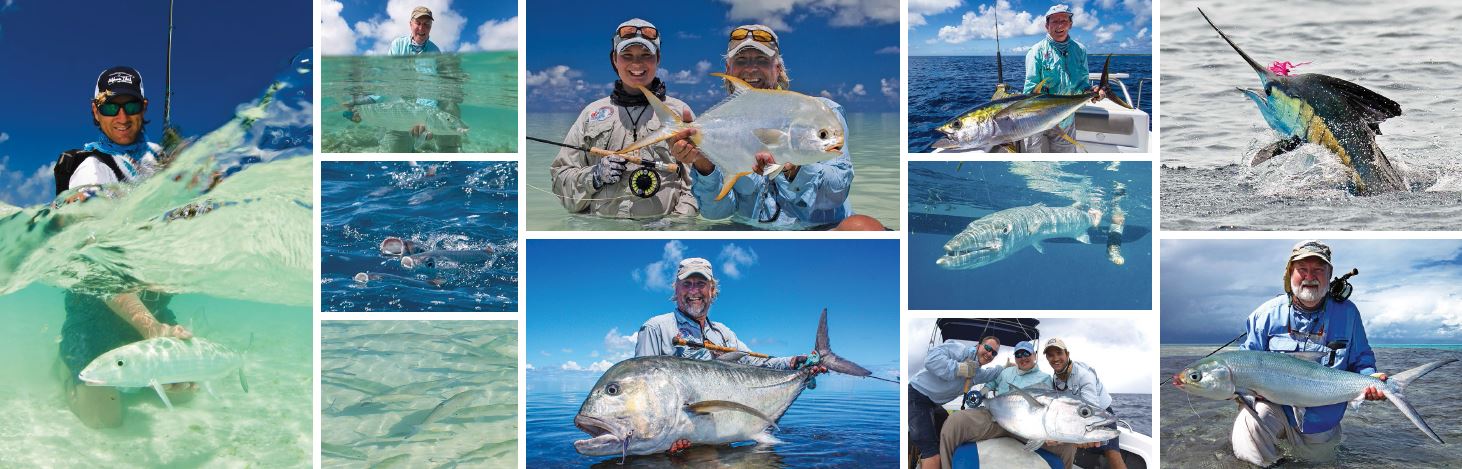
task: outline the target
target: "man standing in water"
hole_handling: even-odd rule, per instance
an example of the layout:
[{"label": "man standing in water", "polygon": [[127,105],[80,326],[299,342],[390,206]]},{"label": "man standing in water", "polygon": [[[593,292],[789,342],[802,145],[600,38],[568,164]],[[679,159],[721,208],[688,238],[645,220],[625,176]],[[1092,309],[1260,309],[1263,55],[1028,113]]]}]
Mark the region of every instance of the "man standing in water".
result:
[{"label": "man standing in water", "polygon": [[[1042,87],[1042,92],[1049,94],[1080,94],[1091,88],[1099,93],[1097,101],[1104,96],[1101,89],[1090,84],[1086,49],[1082,44],[1070,37],[1069,32],[1073,25],[1074,15],[1068,5],[1058,4],[1049,8],[1045,16],[1046,28],[1048,36],[1030,48],[1026,55],[1023,93],[1032,93],[1038,85]],[[1027,153],[1073,153],[1077,151],[1074,142],[1074,114],[1061,121],[1057,126],[1026,139]]]},{"label": "man standing in water", "polygon": [[[60,355],[68,370],[64,385],[70,410],[89,428],[116,428],[122,424],[122,406],[117,388],[83,386],[76,375],[95,358],[114,348],[145,339],[168,336],[188,339],[192,333],[180,326],[167,306],[171,295],[148,291],[121,293],[106,299],[90,294],[68,291],[65,295],[66,318],[62,328]],[[58,194],[76,188],[66,203],[82,202],[98,195],[110,196],[102,185],[140,180],[156,171],[162,147],[146,140],[144,115],[147,106],[140,74],[132,67],[118,66],[102,71],[95,86],[91,108],[94,121],[101,133],[98,140],[62,154],[53,169]],[[172,402],[186,401],[191,396],[192,384],[181,383],[167,386]]]},{"label": "man standing in water", "polygon": [[[413,65],[417,72],[431,79],[437,79],[438,71],[440,48],[429,39],[434,20],[431,10],[423,5],[412,10],[408,23],[410,33],[396,38],[388,51],[389,55],[401,57],[415,57]],[[462,135],[436,135],[428,131],[425,122],[418,122],[408,130],[387,130],[381,144],[390,153],[410,153],[423,149],[427,141],[433,142],[438,152],[460,152]],[[439,109],[461,120],[461,112],[459,103],[449,100],[421,97],[402,96],[398,101],[381,95],[357,96],[345,105],[347,118],[359,121],[352,109],[358,105],[366,105],[394,101],[412,103],[435,110]]]}]

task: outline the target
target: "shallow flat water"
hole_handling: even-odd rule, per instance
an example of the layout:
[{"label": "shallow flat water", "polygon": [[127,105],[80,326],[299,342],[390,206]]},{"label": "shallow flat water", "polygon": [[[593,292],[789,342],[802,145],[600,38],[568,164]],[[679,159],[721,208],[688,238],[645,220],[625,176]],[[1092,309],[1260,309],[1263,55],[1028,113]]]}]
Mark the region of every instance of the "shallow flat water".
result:
[{"label": "shallow flat water", "polygon": [[512,153],[517,151],[517,71],[518,55],[516,51],[496,51],[416,57],[369,56],[325,56],[321,60],[322,118],[321,138],[323,151],[331,153],[389,152],[380,139],[385,129],[367,125],[358,125],[343,117],[341,104],[355,96],[376,95],[391,98],[404,96],[421,97],[459,103],[461,121],[470,129],[462,144],[461,153]]},{"label": "shallow flat water", "polygon": [[1256,109],[1235,87],[1255,87],[1259,83],[1254,73],[1203,20],[1195,8],[1199,2],[1166,0],[1161,3],[1162,100],[1163,228],[1183,230],[1244,229],[1289,230],[1421,230],[1454,229],[1462,201],[1462,171],[1450,141],[1461,121],[1454,78],[1462,69],[1450,32],[1461,17],[1447,0],[1424,0],[1399,4],[1358,1],[1306,1],[1290,2],[1233,1],[1201,2],[1202,7],[1225,33],[1262,65],[1276,61],[1309,62],[1294,73],[1321,73],[1357,83],[1401,104],[1403,115],[1382,122],[1378,145],[1403,172],[1414,192],[1368,197],[1353,197],[1346,192],[1347,171],[1329,151],[1311,144],[1252,169],[1246,163],[1258,149],[1278,139]]},{"label": "shallow flat water", "polygon": [[[1339,449],[1341,467],[1454,467],[1462,455],[1462,450],[1455,445],[1439,445],[1431,441],[1388,401],[1365,402],[1358,410],[1348,410],[1342,424],[1345,437]],[[1253,467],[1233,457],[1230,435],[1238,408],[1230,401],[1209,400],[1187,395],[1169,383],[1161,389],[1161,453],[1164,466],[1204,468],[1242,468]],[[1444,441],[1455,441],[1462,436],[1462,407],[1452,390],[1462,383],[1462,372],[1454,362],[1419,379],[1407,388],[1407,399]],[[1428,348],[1396,348],[1373,346],[1379,369],[1393,374],[1431,361],[1449,358],[1462,358],[1462,351],[1456,346],[1416,346]],[[1165,346],[1161,347],[1161,376],[1171,376],[1212,350],[1214,346]],[[1283,467],[1317,467],[1303,462],[1290,462]]]},{"label": "shallow flat water", "polygon": [[[321,327],[321,401],[322,467],[365,468],[388,462],[396,467],[512,467],[517,461],[518,436],[517,321],[323,321]],[[472,392],[464,408],[419,427],[439,404],[464,392]]]},{"label": "shallow flat water", "polygon": [[[848,148],[851,152],[855,176],[849,198],[853,212],[877,218],[886,228],[897,230],[899,223],[900,164],[898,144],[899,119],[897,114],[850,113],[845,115],[849,128]],[[650,220],[619,220],[567,213],[552,190],[550,166],[560,147],[538,143],[530,143],[527,148],[527,230],[632,230],[655,229],[694,230],[748,230],[754,228],[727,220],[715,221],[699,218],[665,224]],[[529,113],[527,117],[527,135],[556,141],[561,140],[578,115],[574,113]]]},{"label": "shallow flat water", "polygon": [[[322,308],[327,311],[514,311],[517,307],[517,172],[515,162],[448,162],[417,165],[404,162],[322,162],[322,229],[321,280]],[[467,250],[492,249],[495,255],[488,262],[406,270],[398,257],[382,256],[379,245],[388,235],[446,249]],[[383,273],[393,277],[363,284],[353,279],[360,272]]]}]

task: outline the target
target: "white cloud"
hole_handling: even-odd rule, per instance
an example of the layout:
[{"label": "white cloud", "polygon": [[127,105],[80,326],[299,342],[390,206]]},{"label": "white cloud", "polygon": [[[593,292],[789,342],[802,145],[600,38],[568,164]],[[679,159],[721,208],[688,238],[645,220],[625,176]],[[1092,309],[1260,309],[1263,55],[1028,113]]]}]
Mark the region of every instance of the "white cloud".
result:
[{"label": "white cloud", "polygon": [[579,364],[574,361],[570,360],[562,364],[561,367],[562,370],[573,371],[582,371],[584,370]]},{"label": "white cloud", "polygon": [[1129,37],[1121,42],[1118,47],[1121,49],[1144,49],[1150,47],[1150,41],[1147,40],[1148,28],[1142,28],[1133,36]]},{"label": "white cloud", "polygon": [[316,0],[316,6],[320,14],[319,34],[322,55],[352,55],[356,53],[356,34],[340,15],[344,5],[340,2],[333,0]]},{"label": "white cloud", "polygon": [[716,259],[720,265],[722,273],[728,277],[734,279],[739,279],[742,273],[742,268],[757,264],[758,254],[752,248],[742,248],[734,244],[726,244]]},{"label": "white cloud", "polygon": [[410,33],[408,24],[411,11],[418,6],[425,6],[432,11],[434,20],[429,39],[442,50],[448,52],[457,51],[459,47],[458,42],[467,20],[459,13],[451,9],[452,0],[389,0],[386,6],[386,17],[377,15],[366,21],[358,21],[354,27],[356,34],[370,43],[364,50],[369,54],[386,54],[389,50],[392,40]]},{"label": "white cloud", "polygon": [[1030,50],[1033,47],[1030,45],[1023,45],[1021,46],[1017,46],[1009,48],[1009,52],[1018,53],[1023,54]]},{"label": "white cloud", "polygon": [[530,87],[538,86],[557,87],[572,87],[577,83],[581,84],[582,80],[577,80],[583,73],[564,65],[556,65],[538,72],[530,72],[526,80],[526,84]]},{"label": "white cloud", "polygon": [[637,341],[637,333],[632,333],[628,335],[621,335],[616,326],[607,332],[603,340],[607,357],[619,360],[630,358],[633,354]]},{"label": "white cloud", "polygon": [[882,94],[887,97],[894,99],[898,99],[900,90],[899,82],[897,78],[892,78],[888,79],[880,79],[880,85]]},{"label": "white cloud", "polygon": [[1106,43],[1111,41],[1115,36],[1119,32],[1124,28],[1120,25],[1113,24],[1111,25],[1105,25],[1100,27],[1093,32],[1094,37],[1097,43]]},{"label": "white cloud", "polygon": [[0,132],[0,143],[4,143],[10,139],[10,136],[5,132]]},{"label": "white cloud", "polygon": [[[940,27],[937,38],[949,44],[958,44],[975,39],[996,39],[996,20],[995,9],[987,5],[979,5],[978,13],[972,11],[964,13],[959,24]],[[1003,0],[999,2],[1000,8],[999,35],[1004,38],[1044,34],[1045,30],[1043,13],[1034,13],[1023,11],[1011,13],[1009,1]]]},{"label": "white cloud", "polygon": [[1122,0],[1123,5],[1127,11],[1131,12],[1134,16],[1132,23],[1134,27],[1145,27],[1150,20],[1152,9],[1152,0]]},{"label": "white cloud", "polygon": [[[53,162],[49,162],[31,170],[22,168],[10,169],[10,156],[0,157],[0,202],[6,203],[20,207],[29,206],[51,201],[54,197],[54,180],[52,172]],[[0,132],[0,136],[6,135]]]},{"label": "white cloud", "polygon": [[665,244],[660,259],[635,270],[631,273],[633,279],[642,284],[643,288],[653,291],[658,290],[673,291],[672,279],[680,261],[685,258],[685,245],[677,240],[671,240]]},{"label": "white cloud", "polygon": [[525,81],[528,87],[528,102],[536,107],[549,107],[566,110],[577,111],[590,102],[606,95],[611,88],[611,84],[597,84],[585,82],[582,78],[583,73],[565,65],[555,65],[537,72],[529,72]]},{"label": "white cloud", "polygon": [[573,350],[569,348],[562,348],[560,351],[565,354],[569,354],[573,353]]},{"label": "white cloud", "polygon": [[682,70],[674,72],[662,77],[665,82],[673,84],[697,84],[707,77],[712,65],[709,61],[701,60],[695,64],[695,70]]},{"label": "white cloud", "polygon": [[[909,0],[908,4],[909,14],[908,20],[910,28],[927,24],[924,16],[929,15],[936,15],[960,6],[963,0]],[[1003,2],[1006,7],[1008,7],[1008,2]]]},{"label": "white cloud", "polygon": [[876,50],[874,54],[899,54],[900,50],[899,46],[889,46]]},{"label": "white cloud", "polygon": [[865,96],[867,93],[864,85],[858,82],[853,88],[850,93],[857,96]]},{"label": "white cloud", "polygon": [[488,51],[507,50],[516,50],[518,46],[518,16],[503,20],[488,20],[477,28],[478,39],[476,43],[463,44],[461,51],[480,50]]},{"label": "white cloud", "polygon": [[586,371],[604,372],[614,365],[614,363],[607,360],[600,360],[600,361],[592,363],[587,369]]},{"label": "white cloud", "polygon": [[733,21],[751,21],[766,25],[779,32],[792,30],[787,20],[787,16],[808,14],[829,17],[828,23],[833,26],[861,26],[868,23],[897,23],[900,19],[900,3],[883,0],[719,0],[731,6],[726,19]]},{"label": "white cloud", "polygon": [[534,369],[534,366],[530,363],[526,363],[525,361],[525,369],[530,371]]}]

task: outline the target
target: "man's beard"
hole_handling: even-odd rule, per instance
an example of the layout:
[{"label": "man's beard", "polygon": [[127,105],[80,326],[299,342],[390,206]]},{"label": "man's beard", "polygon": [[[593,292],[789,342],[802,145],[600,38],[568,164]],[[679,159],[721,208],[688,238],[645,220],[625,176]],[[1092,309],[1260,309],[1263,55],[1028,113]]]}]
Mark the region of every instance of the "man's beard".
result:
[{"label": "man's beard", "polygon": [[1311,280],[1302,282],[1301,287],[1295,290],[1295,295],[1302,303],[1311,304],[1316,303],[1323,299],[1324,295],[1323,291],[1319,286],[1319,282]]},{"label": "man's beard", "polygon": [[680,307],[683,312],[694,319],[699,320],[704,319],[707,310],[710,304],[709,299],[704,299],[697,305],[693,305],[689,303],[689,301],[682,300]]}]

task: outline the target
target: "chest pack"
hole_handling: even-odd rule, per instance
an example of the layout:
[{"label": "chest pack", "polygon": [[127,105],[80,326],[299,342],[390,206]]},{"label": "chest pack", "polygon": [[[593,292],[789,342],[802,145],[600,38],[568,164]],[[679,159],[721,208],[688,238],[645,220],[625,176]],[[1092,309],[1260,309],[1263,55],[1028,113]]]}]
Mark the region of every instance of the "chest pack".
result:
[{"label": "chest pack", "polygon": [[93,158],[99,161],[111,170],[118,181],[124,181],[128,178],[111,155],[102,152],[74,149],[63,152],[58,158],[53,168],[56,191],[57,195],[70,188],[69,183],[73,174],[80,165],[85,161]]}]

